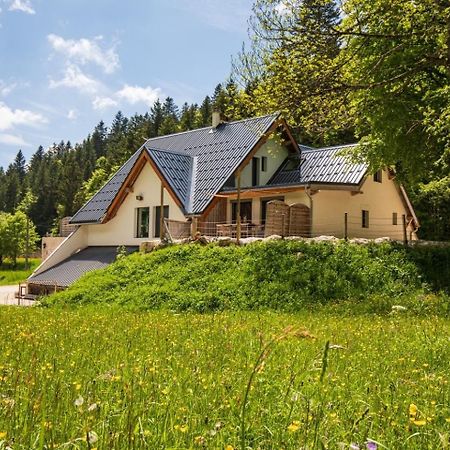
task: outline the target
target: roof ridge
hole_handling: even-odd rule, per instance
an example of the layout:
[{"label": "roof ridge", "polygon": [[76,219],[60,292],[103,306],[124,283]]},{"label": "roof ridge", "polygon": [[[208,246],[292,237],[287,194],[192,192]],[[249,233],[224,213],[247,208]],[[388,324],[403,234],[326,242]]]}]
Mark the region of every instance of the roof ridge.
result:
[{"label": "roof ridge", "polygon": [[354,143],[352,144],[345,144],[332,146],[315,148],[314,147],[310,147],[306,150],[303,151],[307,152],[313,152],[329,150],[343,148],[354,147],[359,145],[359,143]]},{"label": "roof ridge", "polygon": [[192,158],[194,157],[186,152],[179,152],[171,150],[164,149],[160,149],[155,147],[149,147],[145,146],[147,151],[154,151],[171,154],[175,154],[174,155]]},{"label": "roof ridge", "polygon": [[[150,138],[146,141],[144,145],[146,145],[150,141],[154,141],[165,138],[169,137],[182,135],[209,129],[212,129],[212,126],[203,127],[184,131]],[[281,114],[278,112],[261,116],[237,120],[229,122],[222,122],[221,125],[230,125],[238,123],[242,123],[255,120],[262,119],[269,117],[277,117]]]}]

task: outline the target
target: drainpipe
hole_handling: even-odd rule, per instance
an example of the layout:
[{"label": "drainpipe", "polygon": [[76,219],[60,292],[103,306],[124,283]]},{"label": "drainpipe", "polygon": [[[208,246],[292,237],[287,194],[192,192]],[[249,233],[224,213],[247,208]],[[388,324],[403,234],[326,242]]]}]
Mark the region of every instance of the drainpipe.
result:
[{"label": "drainpipe", "polygon": [[309,237],[312,237],[313,231],[313,201],[312,196],[310,192],[310,185],[308,184],[305,189],[305,192],[309,199],[310,205],[310,232],[311,236]]}]

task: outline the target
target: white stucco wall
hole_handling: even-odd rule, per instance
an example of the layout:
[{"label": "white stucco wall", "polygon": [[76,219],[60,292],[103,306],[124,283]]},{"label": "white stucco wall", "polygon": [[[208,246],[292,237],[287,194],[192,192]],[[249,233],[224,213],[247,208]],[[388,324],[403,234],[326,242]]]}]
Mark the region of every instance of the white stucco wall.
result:
[{"label": "white stucco wall", "polygon": [[[265,185],[279,168],[288,155],[288,151],[277,138],[269,138],[267,142],[259,149],[255,155],[258,158],[267,157],[267,172],[261,172],[261,159],[260,162],[260,181],[259,185]],[[241,187],[243,188],[252,186],[252,163],[250,161],[241,173]]]},{"label": "white stucco wall", "polygon": [[[388,237],[399,240],[403,240],[403,230],[402,215],[411,215],[402,200],[394,180],[390,180],[386,171],[382,173],[382,183],[374,182],[372,174],[368,176],[361,188],[362,193],[353,195],[347,191],[321,190],[313,196],[313,231],[315,235],[326,234],[333,234],[339,237],[343,236],[344,230],[344,214],[348,212],[348,231],[349,237],[362,237],[367,238]],[[362,228],[362,210],[369,210],[369,228]],[[408,239],[416,237],[410,235],[414,228],[408,227]],[[397,225],[393,225],[393,213],[397,213]]]},{"label": "white stucco wall", "polygon": [[[137,246],[142,242],[154,239],[155,223],[155,207],[160,206],[160,189],[161,183],[159,178],[149,163],[147,163],[135,182],[133,188],[133,192],[129,193],[118,210],[116,216],[106,223],[102,224],[82,225],[87,229],[89,246],[119,246],[124,245]],[[142,208],[145,207],[150,207],[150,229],[149,238],[136,238],[136,208]],[[169,206],[169,218],[175,220],[186,221],[185,217],[182,212],[169,193],[165,189],[164,200],[164,204]],[[142,202],[135,198],[139,195],[143,197]]]},{"label": "white stucco wall", "polygon": [[[361,188],[361,193],[352,194],[349,190],[339,190],[321,189],[312,196],[312,232],[313,236],[325,235],[344,236],[345,213],[348,213],[348,236],[368,238],[387,237],[403,241],[403,228],[402,215],[411,215],[404,203],[394,180],[390,180],[386,171],[382,172],[382,183],[373,182],[373,175],[368,176]],[[289,206],[299,202],[311,208],[310,199],[302,187],[298,191],[279,194]],[[261,191],[261,198],[252,198],[252,223],[260,223],[261,213],[261,201],[269,197]],[[362,228],[362,210],[369,210],[369,228]],[[416,239],[413,226],[407,226],[407,239]],[[227,220],[231,222],[231,200],[228,200]],[[397,225],[393,225],[393,213],[397,213]]]},{"label": "white stucco wall", "polygon": [[79,227],[78,229],[67,237],[63,241],[35,270],[32,275],[36,275],[45,271],[63,261],[78,251],[88,247],[88,235],[86,227]]}]

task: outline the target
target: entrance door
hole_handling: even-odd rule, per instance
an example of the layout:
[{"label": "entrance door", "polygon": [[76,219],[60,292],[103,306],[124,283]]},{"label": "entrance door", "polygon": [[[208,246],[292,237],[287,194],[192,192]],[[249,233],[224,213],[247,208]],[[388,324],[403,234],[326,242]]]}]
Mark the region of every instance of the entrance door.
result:
[{"label": "entrance door", "polygon": [[[241,201],[241,219],[242,223],[251,223],[252,221],[252,201]],[[237,202],[233,202],[232,205],[232,222],[235,223],[237,222]]]}]

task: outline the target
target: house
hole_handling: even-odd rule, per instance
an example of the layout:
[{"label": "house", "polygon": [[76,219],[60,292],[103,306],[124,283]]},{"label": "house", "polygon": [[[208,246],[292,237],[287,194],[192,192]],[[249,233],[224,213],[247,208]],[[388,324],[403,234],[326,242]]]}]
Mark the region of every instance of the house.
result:
[{"label": "house", "polygon": [[179,238],[200,233],[212,236],[266,236],[272,234],[313,236],[326,235],[371,238],[386,236],[395,239],[415,239],[419,223],[404,188],[396,182],[395,173],[387,168],[370,175],[366,164],[354,162],[346,153],[351,146],[332,147],[315,149],[297,144],[283,118],[278,114],[227,123],[220,122],[220,116],[214,114],[212,127],[149,139],[118,171],[107,184],[88,201],[71,219],[71,224],[79,227],[41,264],[28,281],[30,289],[44,285],[53,289],[64,288],[86,271],[106,265],[114,259],[113,249],[125,245],[131,252],[143,243],[166,234]]}]

